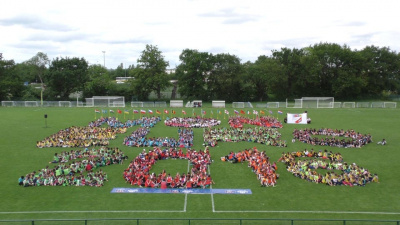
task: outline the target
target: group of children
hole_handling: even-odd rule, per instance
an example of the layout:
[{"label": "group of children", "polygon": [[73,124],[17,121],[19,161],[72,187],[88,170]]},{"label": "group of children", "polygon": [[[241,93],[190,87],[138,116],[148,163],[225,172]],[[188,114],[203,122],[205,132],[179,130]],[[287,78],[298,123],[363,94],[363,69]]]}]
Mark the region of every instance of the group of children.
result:
[{"label": "group of children", "polygon": [[[162,149],[157,147],[152,148],[154,149],[147,152],[144,150],[132,161],[124,172],[123,176],[127,183],[141,187],[158,188],[185,188],[189,189],[194,188],[206,188],[214,183],[208,173],[208,167],[212,161],[208,149],[197,151],[189,148],[185,154],[182,149],[172,148],[166,148]],[[158,174],[150,173],[152,166],[159,160],[163,160],[166,159],[185,159],[190,161],[192,168],[189,172],[180,174],[179,172],[174,176],[167,174],[165,170]]]},{"label": "group of children", "polygon": [[219,141],[226,142],[239,142],[243,141],[248,142],[257,143],[265,145],[281,147],[287,147],[286,141],[280,139],[281,135],[276,128],[258,127],[252,128],[206,128],[203,133],[204,143],[203,145],[212,147],[216,146]]},{"label": "group of children", "polygon": [[[290,152],[284,153],[283,151],[281,158],[277,161],[283,161],[286,165],[287,171],[291,172],[295,176],[311,182],[320,183],[332,186],[342,185],[351,186],[364,186],[368,183],[373,182],[379,182],[378,175],[370,173],[369,170],[359,166],[354,163],[348,164],[344,162],[340,153],[335,153],[324,151],[315,152],[312,150],[310,151],[306,150],[289,153]],[[318,169],[326,169],[329,171],[325,175],[319,174],[316,170]],[[336,171],[342,171],[339,173]]]},{"label": "group of children", "polygon": [[208,127],[217,126],[221,124],[221,121],[216,119],[210,118],[202,118],[200,116],[196,117],[192,117],[194,118],[189,117],[185,118],[176,117],[172,118],[167,118],[163,123],[167,126],[177,127],[196,128],[201,128]]},{"label": "group of children", "polygon": [[176,148],[174,147],[187,148],[193,146],[193,136],[194,134],[192,128],[186,128],[182,129],[178,128],[178,139],[165,137],[166,138],[159,137],[147,138],[146,135],[150,132],[150,128],[145,127],[141,127],[136,130],[129,136],[124,139],[123,144],[127,146],[140,147],[169,147]]},{"label": "group of children", "polygon": [[[372,136],[369,134],[364,135],[354,131],[355,130],[349,130],[325,129],[318,129],[307,128],[299,130],[297,129],[293,130],[293,134],[294,140],[299,140],[299,141],[313,145],[342,147],[349,148],[360,148],[365,145],[372,142]],[[328,136],[330,137],[323,138],[313,137],[313,135],[319,135]],[[340,137],[341,139],[335,138]]]},{"label": "group of children", "polygon": [[268,187],[270,186],[275,187],[276,181],[279,177],[279,174],[276,173],[277,169],[277,166],[275,162],[271,163],[268,156],[267,156],[265,151],[260,151],[255,147],[252,149],[246,149],[242,151],[235,153],[232,151],[226,156],[221,158],[222,161],[227,161],[233,163],[239,163],[248,162],[248,165],[257,176],[257,178],[260,182],[261,186]]},{"label": "group of children", "polygon": [[258,117],[258,116],[254,119],[249,118],[245,117],[238,116],[234,116],[229,118],[228,122],[230,126],[231,127],[235,128],[239,128],[243,127],[243,124],[248,124],[258,126],[267,127],[278,128],[282,128],[283,126],[281,122],[277,119],[273,117],[268,116],[264,116]]},{"label": "group of children", "polygon": [[[95,149],[73,150],[59,154],[55,153],[53,161],[49,162],[51,164],[57,164],[55,168],[50,168],[48,165],[46,168],[26,174],[25,176],[21,176],[18,181],[20,185],[25,187],[34,186],[103,186],[105,180],[107,182],[107,174],[98,168],[115,164],[122,164],[128,157],[121,151],[117,148],[100,147],[99,149]],[[99,171],[94,172],[95,169],[99,169]]]}]

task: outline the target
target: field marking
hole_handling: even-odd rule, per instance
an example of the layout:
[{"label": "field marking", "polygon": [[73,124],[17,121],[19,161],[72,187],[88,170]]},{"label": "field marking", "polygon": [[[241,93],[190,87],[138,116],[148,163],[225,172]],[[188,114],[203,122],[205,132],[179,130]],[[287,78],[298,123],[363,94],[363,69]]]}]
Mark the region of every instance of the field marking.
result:
[{"label": "field marking", "polygon": [[[212,208],[212,212],[215,212],[215,206],[214,201],[213,194],[211,191],[211,196]],[[211,174],[210,169],[210,165],[208,168],[208,173]],[[210,185],[210,189],[212,189],[212,182]]]},{"label": "field marking", "polygon": [[229,210],[225,211],[212,211],[215,213],[306,213],[325,214],[362,214],[381,215],[400,215],[400,212],[373,212],[347,211],[292,211],[288,210],[286,211],[284,210],[280,211],[270,210],[264,210],[266,211],[261,210],[257,211],[258,210],[251,211],[253,210],[242,210],[234,211]]},{"label": "field marking", "polygon": [[124,210],[120,211],[112,210],[95,210],[91,211],[30,211],[4,212],[0,212],[0,214],[52,214],[56,213],[58,214],[77,213],[174,213],[185,212],[187,211],[179,210]]}]

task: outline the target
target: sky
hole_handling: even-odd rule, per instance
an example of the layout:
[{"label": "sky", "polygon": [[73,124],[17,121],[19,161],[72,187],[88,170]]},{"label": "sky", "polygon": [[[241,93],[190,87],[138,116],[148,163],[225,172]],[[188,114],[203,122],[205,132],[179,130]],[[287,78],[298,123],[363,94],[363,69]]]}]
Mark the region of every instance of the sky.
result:
[{"label": "sky", "polygon": [[347,46],[354,50],[360,50],[368,46],[388,47],[395,52],[400,52],[400,0],[242,0],[95,0],[36,0],[2,0],[0,4],[0,51],[5,59],[13,59],[17,64],[27,60],[41,52],[47,54],[50,60],[59,57],[83,57],[91,64],[103,64],[110,69],[114,69],[122,63],[125,69],[128,65],[136,65],[147,44],[155,46],[161,51],[170,68],[174,68],[180,64],[179,57],[183,49],[193,49],[214,54],[224,53],[238,56],[243,63],[249,61],[253,62],[261,55],[271,56],[271,50],[279,50],[283,47],[290,48],[301,48],[320,43],[333,43]]}]

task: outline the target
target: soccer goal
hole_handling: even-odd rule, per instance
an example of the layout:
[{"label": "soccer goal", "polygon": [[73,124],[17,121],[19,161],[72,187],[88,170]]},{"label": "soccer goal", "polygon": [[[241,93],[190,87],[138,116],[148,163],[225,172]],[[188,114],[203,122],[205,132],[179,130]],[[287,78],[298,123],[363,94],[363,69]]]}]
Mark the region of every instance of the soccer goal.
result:
[{"label": "soccer goal", "polygon": [[15,106],[15,102],[13,101],[2,101],[1,104],[2,102],[2,106],[6,106],[10,107],[11,106]]},{"label": "soccer goal", "polygon": [[303,107],[303,103],[302,99],[294,99],[294,104],[293,102],[289,102],[287,98],[286,101],[286,108],[301,108]]},{"label": "soccer goal", "polygon": [[355,108],[356,104],[355,102],[343,102],[342,104],[342,108]]},{"label": "soccer goal", "polygon": [[213,100],[212,103],[212,107],[215,108],[225,108],[225,101],[223,100]]},{"label": "soccer goal", "polygon": [[244,108],[245,106],[244,102],[232,102],[232,108]]},{"label": "soccer goal", "polygon": [[340,102],[334,102],[334,108],[341,108],[342,107],[342,103]]},{"label": "soccer goal", "polygon": [[25,101],[25,107],[38,107],[39,105],[37,101]]},{"label": "soccer goal", "polygon": [[370,102],[357,102],[356,105],[357,108],[370,108]]},{"label": "soccer goal", "polygon": [[266,107],[269,108],[279,108],[279,102],[267,102],[267,103]]},{"label": "soccer goal", "polygon": [[183,107],[183,100],[170,100],[170,107]]},{"label": "soccer goal", "polygon": [[58,104],[59,102],[58,106],[61,107],[71,107],[72,105],[70,101],[59,101]]},{"label": "soccer goal", "polygon": [[371,102],[371,108],[383,108],[384,106],[384,102]]},{"label": "soccer goal", "polygon": [[86,98],[86,106],[91,107],[125,107],[125,97],[123,96],[94,96],[91,98]]},{"label": "soccer goal", "polygon": [[131,107],[143,107],[144,103],[143,105],[143,102],[135,101],[133,102],[131,102]]},{"label": "soccer goal", "polygon": [[155,106],[154,102],[143,102],[143,107],[155,107]]},{"label": "soccer goal", "polygon": [[154,102],[154,107],[167,107],[167,103],[164,101],[158,101]]},{"label": "soccer goal", "polygon": [[397,108],[397,103],[395,102],[384,102],[383,108]]},{"label": "soccer goal", "polygon": [[253,106],[251,102],[245,102],[245,108],[253,108]]},{"label": "soccer goal", "polygon": [[302,108],[334,108],[334,97],[302,97]]}]

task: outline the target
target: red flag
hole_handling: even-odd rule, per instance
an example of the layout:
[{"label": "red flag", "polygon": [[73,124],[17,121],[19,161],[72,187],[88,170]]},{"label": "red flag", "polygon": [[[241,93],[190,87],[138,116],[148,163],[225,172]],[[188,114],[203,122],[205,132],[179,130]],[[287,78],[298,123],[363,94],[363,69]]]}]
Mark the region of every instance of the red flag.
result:
[{"label": "red flag", "polygon": [[176,114],[176,111],[174,110],[172,110],[172,114]]},{"label": "red flag", "polygon": [[167,114],[169,113],[169,111],[165,109],[164,108],[164,113]]},{"label": "red flag", "polygon": [[122,111],[118,109],[117,111],[120,115],[122,112]]},{"label": "red flag", "polygon": [[146,114],[146,111],[144,110],[140,110],[141,115],[142,114]]},{"label": "red flag", "polygon": [[245,114],[245,113],[242,109],[240,112],[241,114]]},{"label": "red flag", "polygon": [[185,116],[187,114],[186,111],[182,110],[182,112]]}]

